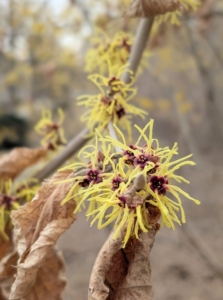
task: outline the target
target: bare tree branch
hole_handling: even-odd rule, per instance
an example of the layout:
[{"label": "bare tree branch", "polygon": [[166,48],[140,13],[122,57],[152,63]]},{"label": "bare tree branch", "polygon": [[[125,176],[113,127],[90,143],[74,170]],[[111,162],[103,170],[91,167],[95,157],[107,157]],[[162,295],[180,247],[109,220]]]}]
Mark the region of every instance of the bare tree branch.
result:
[{"label": "bare tree branch", "polygon": [[55,171],[68,159],[73,155],[88,141],[89,141],[90,137],[86,137],[89,131],[88,128],[85,128],[76,136],[70,141],[64,150],[60,153],[41,170],[35,175],[33,176],[41,182],[46,178],[48,177]]}]

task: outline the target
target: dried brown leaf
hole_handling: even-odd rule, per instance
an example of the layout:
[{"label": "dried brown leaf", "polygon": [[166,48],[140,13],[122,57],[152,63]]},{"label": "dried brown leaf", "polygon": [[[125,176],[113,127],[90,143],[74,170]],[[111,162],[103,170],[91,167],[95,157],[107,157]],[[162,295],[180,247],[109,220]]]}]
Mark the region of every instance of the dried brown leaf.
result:
[{"label": "dried brown leaf", "polygon": [[154,226],[148,233],[141,233],[139,241],[132,236],[125,248],[122,248],[123,244],[124,230],[117,240],[113,240],[113,232],[112,232],[103,246],[95,262],[90,280],[88,298],[90,300],[136,300],[140,299],[145,300],[151,300],[153,295],[153,289],[150,281],[151,277],[151,272],[149,256],[151,250],[154,242],[156,231]]},{"label": "dried brown leaf", "polygon": [[126,248],[123,249],[124,255],[128,262],[128,271],[126,275],[121,283],[115,291],[111,298],[113,300],[126,300],[130,299],[134,300],[138,299],[145,300],[151,300],[153,296],[153,289],[151,283],[151,271],[149,255],[152,249],[155,238],[155,234],[156,232],[155,228],[151,228],[148,233],[141,233],[139,241],[135,238],[131,238]]},{"label": "dried brown leaf", "polygon": [[[16,221],[19,226],[21,231],[21,235],[25,238],[26,244],[26,248],[29,249],[32,244],[37,240],[41,232],[51,221],[55,220],[71,218],[75,220],[75,216],[73,213],[76,205],[74,201],[70,201],[65,205],[61,205],[62,200],[64,199],[70,188],[72,184],[72,182],[61,184],[54,184],[54,182],[60,181],[65,179],[69,177],[73,177],[73,173],[69,170],[70,171],[59,172],[54,175],[52,179],[46,180],[43,185],[38,191],[33,201],[19,208],[19,210],[12,212],[12,219]],[[16,232],[17,237],[19,232]]]},{"label": "dried brown leaf", "polygon": [[35,284],[31,291],[23,299],[36,300],[48,299],[51,300],[61,300],[62,298],[61,294],[64,289],[66,285],[66,279],[63,275],[64,267],[64,260],[61,252],[54,248],[50,250],[50,251],[42,268],[40,268]]},{"label": "dried brown leaf", "polygon": [[57,300],[61,299],[61,294],[65,286],[65,280],[60,276],[60,272],[63,268],[60,257],[53,248],[59,238],[72,224],[76,218],[73,212],[76,206],[75,201],[70,201],[62,206],[61,202],[65,197],[73,182],[68,182],[61,184],[54,184],[55,181],[59,181],[73,176],[70,171],[57,172],[52,179],[46,181],[40,189],[32,202],[25,205],[17,210],[12,212],[12,218],[15,229],[15,239],[18,245],[18,252],[20,256],[18,267],[17,276],[11,290],[11,294],[9,299],[14,300],[18,299],[29,300],[39,299]]},{"label": "dried brown leaf", "polygon": [[89,287],[88,300],[136,300],[140,299],[145,300],[151,300],[153,295],[153,289],[150,281],[151,273],[149,255],[153,246],[156,232],[159,228],[158,224],[156,224],[160,217],[160,211],[158,211],[156,207],[152,206],[148,208],[149,214],[148,213],[149,222],[152,226],[148,233],[141,232],[139,240],[132,236],[124,249],[123,247],[123,239],[125,235],[126,227],[123,227],[121,232],[117,240],[113,240],[114,231],[113,230],[99,253],[94,265],[91,276]]},{"label": "dried brown leaf", "polygon": [[173,12],[181,9],[181,5],[179,1],[177,0],[134,0],[127,10],[124,16],[132,18],[136,18],[136,17],[140,18],[144,18],[155,17],[155,16],[164,14],[168,12]]},{"label": "dried brown leaf", "polygon": [[[18,258],[18,254],[16,250],[14,248],[14,250],[3,258],[0,263],[0,289],[3,299],[9,299],[10,290],[13,283],[15,279],[14,276],[16,273],[16,266]],[[1,296],[0,298],[1,300]]]},{"label": "dried brown leaf", "polygon": [[39,259],[37,253],[33,252],[27,259],[25,263],[18,265],[18,270],[16,280],[11,289],[10,299],[35,300],[40,300],[44,299],[51,300],[61,300],[62,298],[61,294],[64,289],[66,285],[66,280],[62,273],[64,269],[64,264],[61,252],[53,248],[48,251],[46,256],[46,251],[42,251],[42,256],[40,252],[40,257]]},{"label": "dried brown leaf", "polygon": [[[116,240],[113,240],[113,237],[114,231],[112,231],[108,238],[101,249],[96,259],[90,279],[89,288],[88,299],[91,300],[106,300],[109,295],[110,291],[109,287],[105,284],[105,280],[107,272],[111,269],[113,261],[112,260],[114,255],[122,248],[124,236],[125,236],[126,228],[123,227],[123,228],[119,236]],[[117,273],[117,278],[119,275],[119,273]]]},{"label": "dried brown leaf", "polygon": [[41,147],[39,148],[34,149],[24,148],[17,148],[13,149],[10,153],[3,155],[0,159],[0,179],[4,179],[5,180],[9,179],[13,179],[16,177],[24,170],[28,167],[38,162],[38,161],[46,156],[47,150],[46,148]]}]

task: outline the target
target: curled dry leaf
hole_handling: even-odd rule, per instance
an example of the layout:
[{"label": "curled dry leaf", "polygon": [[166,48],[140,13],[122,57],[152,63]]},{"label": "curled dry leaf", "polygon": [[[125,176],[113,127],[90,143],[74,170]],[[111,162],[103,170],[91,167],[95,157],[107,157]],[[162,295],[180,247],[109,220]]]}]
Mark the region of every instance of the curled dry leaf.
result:
[{"label": "curled dry leaf", "polygon": [[132,18],[137,18],[135,17],[141,18],[145,18],[154,17],[158,15],[162,15],[168,12],[173,12],[181,9],[181,5],[179,1],[177,0],[134,0],[127,10],[124,16]]},{"label": "curled dry leaf", "polygon": [[[11,294],[9,299],[36,300],[40,300],[44,299],[51,300],[62,300],[61,294],[64,289],[66,285],[66,280],[62,273],[64,269],[64,263],[61,252],[53,248],[49,250],[47,256],[44,252],[39,259],[35,253],[31,254],[30,256],[24,264],[19,264],[18,269],[16,280],[11,289]],[[16,284],[18,285],[17,290],[14,290]]]},{"label": "curled dry leaf", "polygon": [[115,240],[113,240],[114,231],[113,230],[99,253],[94,265],[90,280],[88,298],[90,300],[136,300],[140,299],[145,300],[151,300],[153,295],[153,290],[150,282],[151,274],[149,255],[154,243],[155,235],[159,227],[156,223],[160,217],[160,213],[155,206],[149,208],[151,229],[146,233],[141,232],[139,240],[134,237],[130,238],[125,248],[123,248],[123,238],[125,235],[126,227],[123,227],[119,237]]},{"label": "curled dry leaf", "polygon": [[68,182],[61,184],[54,184],[55,181],[60,181],[73,176],[70,171],[57,172],[52,179],[45,182],[38,192],[32,202],[25,205],[17,210],[12,212],[12,218],[15,228],[14,232],[16,241],[18,245],[17,249],[20,257],[17,269],[16,279],[12,287],[10,297],[11,300],[21,299],[26,300],[38,300],[42,299],[55,300],[61,299],[61,294],[65,286],[65,280],[61,277],[60,273],[63,268],[63,264],[61,259],[61,255],[53,248],[59,238],[72,224],[76,218],[73,212],[76,206],[75,201],[70,201],[62,206],[61,202],[65,197],[73,182]]},{"label": "curled dry leaf", "polygon": [[39,148],[34,149],[24,148],[16,148],[9,153],[2,156],[1,155],[0,162],[0,179],[4,179],[4,180],[16,178],[20,173],[28,167],[36,163],[41,159],[45,157],[47,153],[47,149],[43,148],[45,147],[41,147]]},{"label": "curled dry leaf", "polygon": [[[123,227],[118,238],[115,240],[113,240],[114,230],[111,233],[101,249],[96,259],[91,276],[90,280],[88,298],[90,300],[106,300],[109,295],[110,291],[109,287],[105,284],[105,280],[107,272],[110,270],[113,264],[113,256],[122,248],[123,244],[123,239],[125,235],[126,230],[127,229]],[[122,269],[121,267],[123,273],[123,267],[121,263]],[[117,275],[119,278],[119,273]]]},{"label": "curled dry leaf", "polygon": [[[156,232],[155,228],[151,228],[148,233],[141,233],[139,241],[135,238],[131,238],[127,245],[123,250],[123,255],[128,262],[128,268],[127,273],[120,285],[113,291],[110,299],[117,300],[126,300],[130,299],[134,300],[138,299],[145,300],[151,300],[153,296],[153,289],[151,283],[151,271],[149,255],[152,249],[155,238],[155,234]],[[113,278],[115,278],[115,274],[113,274]]]},{"label": "curled dry leaf", "polygon": [[[14,250],[3,258],[0,263],[0,294],[2,295],[2,299],[6,299],[5,300],[9,299],[10,290],[13,283],[15,279],[14,276],[16,273],[16,266],[18,258],[18,254],[16,250],[14,248]],[[1,296],[0,298],[1,300]]]}]

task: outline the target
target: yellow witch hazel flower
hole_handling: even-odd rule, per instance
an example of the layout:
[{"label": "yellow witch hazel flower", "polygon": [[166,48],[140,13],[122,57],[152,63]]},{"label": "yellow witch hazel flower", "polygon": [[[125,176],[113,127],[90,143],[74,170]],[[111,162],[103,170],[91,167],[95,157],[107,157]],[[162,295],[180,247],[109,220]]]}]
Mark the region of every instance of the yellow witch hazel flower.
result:
[{"label": "yellow witch hazel flower", "polygon": [[85,68],[86,72],[93,72],[98,69],[99,73],[103,74],[107,72],[107,66],[106,61],[108,56],[108,52],[110,49],[111,42],[110,38],[106,35],[106,33],[98,29],[95,36],[91,38],[92,48],[87,52],[86,57],[86,66]]},{"label": "yellow witch hazel flower", "polygon": [[96,29],[96,35],[90,40],[93,46],[88,52],[86,56],[86,72],[92,72],[98,70],[100,74],[105,74],[107,71],[107,59],[109,58],[112,64],[121,66],[126,64],[128,60],[133,42],[133,36],[129,33],[124,32],[120,32],[116,33],[114,37],[110,38],[105,32],[99,29]]},{"label": "yellow witch hazel flower", "polygon": [[[143,170],[143,172],[153,172],[156,167],[156,163],[161,161],[167,156],[170,151],[168,147],[162,148],[159,146],[159,142],[157,139],[153,139],[152,134],[153,136],[153,120],[151,120],[142,130],[139,126],[135,125],[135,128],[139,131],[140,135],[137,141],[134,145],[127,145],[125,138],[122,132],[114,125],[118,134],[119,134],[123,142],[120,142],[112,137],[108,136],[103,140],[108,142],[115,146],[116,146],[123,151],[115,155],[123,153],[119,161],[122,166],[126,165],[126,164],[132,168],[131,175],[135,177],[138,174],[139,170]],[[146,144],[142,147],[138,146],[142,139],[146,140]],[[172,153],[177,154],[177,145],[176,144]],[[145,133],[149,129],[149,136],[147,137]],[[153,143],[157,146],[154,149]]]},{"label": "yellow witch hazel flower", "polygon": [[[158,207],[161,213],[162,217],[162,223],[160,224],[165,224],[169,228],[175,228],[174,223],[175,222],[181,225],[181,222],[185,224],[186,220],[185,215],[180,196],[182,195],[190,200],[194,201],[196,205],[201,203],[192,197],[177,186],[170,184],[169,180],[173,179],[178,182],[183,182],[188,183],[190,182],[183,177],[173,173],[183,165],[195,165],[194,161],[186,160],[192,156],[190,155],[172,162],[170,161],[174,153],[172,149],[169,154],[165,161],[157,168],[155,174],[150,175],[148,184],[146,187],[146,191],[154,198],[148,201],[151,204]],[[179,219],[177,215],[178,210],[181,212],[181,221]],[[169,198],[172,194],[176,200],[174,201]]]},{"label": "yellow witch hazel flower", "polygon": [[9,226],[11,225],[10,216],[11,210],[16,209],[18,209],[19,205],[17,197],[11,194],[12,190],[12,184],[11,180],[7,180],[5,181],[1,180],[0,189],[0,235],[2,235],[5,240],[8,240],[9,238],[6,233],[5,230],[7,225]]},{"label": "yellow witch hazel flower", "polygon": [[[63,204],[70,200],[75,199],[77,205],[74,213],[81,211],[82,203],[85,208],[84,203],[86,190],[91,188],[93,185],[98,184],[102,182],[104,178],[108,176],[106,173],[105,166],[103,162],[104,160],[104,154],[108,154],[105,145],[102,145],[103,155],[98,149],[98,143],[96,137],[96,145],[87,145],[79,152],[78,156],[82,161],[71,164],[60,169],[59,171],[70,170],[74,172],[75,176],[74,178],[70,178],[59,182],[55,182],[55,184],[59,184],[65,182],[73,182],[73,185],[68,193],[62,203]],[[89,207],[89,211],[94,210],[96,204],[92,201]]]},{"label": "yellow witch hazel flower", "polygon": [[[126,234],[124,240],[124,247],[126,244],[130,236],[134,235],[139,239],[139,230],[147,232],[151,227],[148,221],[148,208],[146,203],[143,199],[147,196],[145,191],[141,190],[142,191],[137,192],[137,184],[135,187],[134,183],[130,188],[130,183],[129,181],[125,183],[123,178],[120,175],[113,178],[112,183],[112,189],[109,190],[109,180],[106,182],[104,182],[104,187],[101,183],[93,188],[97,188],[100,193],[97,197],[96,201],[99,202],[98,208],[86,215],[89,215],[87,216],[96,215],[92,220],[91,225],[98,220],[98,228],[100,229],[115,221],[115,226],[116,230],[114,235],[114,239],[117,238],[123,226],[127,224],[127,229]],[[112,212],[105,216],[106,211],[110,208],[112,208]],[[144,183],[144,177],[140,179]],[[90,202],[92,201],[90,198]]]},{"label": "yellow witch hazel flower", "polygon": [[[142,129],[135,125],[138,130],[140,135],[136,143],[132,145],[127,145],[124,136],[121,131],[117,129],[122,139],[122,143],[108,136],[104,138],[100,135],[100,139],[103,144],[109,144],[104,153],[103,166],[103,170],[107,170],[104,176],[100,176],[100,180],[87,188],[83,197],[82,201],[88,198],[89,202],[98,203],[96,208],[88,211],[87,216],[93,216],[92,224],[97,221],[98,223],[98,228],[102,228],[115,221],[115,230],[114,239],[117,238],[124,225],[127,229],[124,239],[124,247],[132,234],[138,238],[140,231],[146,232],[150,229],[151,207],[158,210],[162,217],[162,225],[175,229],[174,221],[180,225],[186,221],[186,220],[181,198],[182,195],[198,204],[201,202],[193,198],[177,186],[170,184],[169,180],[190,183],[186,179],[181,176],[175,174],[175,171],[184,165],[195,165],[190,159],[191,155],[172,161],[173,156],[178,154],[176,142],[172,149],[160,147],[158,140],[154,139],[152,134],[153,128],[153,119]],[[109,151],[115,146],[119,147],[121,150],[115,153]]]},{"label": "yellow witch hazel flower", "polygon": [[[91,96],[89,95],[84,95],[78,98],[79,105],[85,105],[86,108],[89,108],[82,117],[82,121],[86,122],[88,127],[93,131],[96,124],[99,131],[106,129],[109,122],[112,121],[115,125],[119,122],[122,127],[128,130],[129,135],[131,135],[131,125],[128,119],[132,113],[132,115],[137,115],[143,118],[146,114],[146,112],[128,103],[136,94],[136,89],[132,87],[133,80],[128,84],[124,83],[121,79],[123,73],[128,71],[131,75],[131,71],[126,70],[126,66],[120,67],[116,65],[112,67],[110,59],[106,62],[108,63],[109,74],[107,77],[97,74],[90,75],[89,78],[100,90],[100,94]],[[128,112],[128,117],[126,115]]]},{"label": "yellow witch hazel flower", "polygon": [[[133,76],[131,76],[133,73],[132,71],[128,70],[128,65],[126,64],[122,66],[117,65],[113,65],[110,59],[107,59],[108,76],[104,76],[99,74],[93,74],[88,77],[99,89],[103,94],[105,90],[108,92],[108,95],[112,95],[117,93],[121,93],[122,97],[127,97],[128,94],[133,94],[135,97],[136,93],[136,89],[132,88],[133,80]],[[130,83],[126,83],[121,79],[122,75],[127,72],[130,73],[131,80],[131,82]]]},{"label": "yellow witch hazel flower", "polygon": [[15,187],[15,196],[16,196],[18,200],[22,200],[22,202],[27,202],[31,201],[36,194],[40,186],[40,184],[38,180],[34,178],[30,178],[32,179],[24,180],[16,184]]},{"label": "yellow witch hazel flower", "polygon": [[8,240],[8,237],[5,231],[6,226],[10,228],[11,224],[10,214],[12,210],[17,210],[20,206],[20,205],[30,201],[35,195],[38,189],[40,184],[38,180],[36,179],[23,180],[23,181],[18,183],[14,186],[12,186],[12,181],[10,180],[5,180],[1,179],[0,182],[0,235],[2,235],[5,240]]},{"label": "yellow witch hazel flower", "polygon": [[[97,71],[101,74],[107,74],[107,60],[109,59],[112,65],[117,65],[120,67],[127,64],[130,55],[131,49],[134,42],[134,38],[132,34],[122,31],[116,33],[112,39],[103,31],[97,28],[95,36],[91,39],[92,47],[86,54],[86,71],[91,73],[92,72]],[[139,72],[136,73],[139,74],[143,66],[146,67],[147,65],[148,58],[150,55],[149,51],[145,50],[139,67]]]},{"label": "yellow witch hazel flower", "polygon": [[59,118],[58,122],[54,122],[52,118],[52,114],[50,110],[43,110],[42,115],[42,117],[35,127],[35,131],[39,134],[43,136],[43,138],[41,142],[42,145],[47,147],[50,150],[57,150],[59,146],[64,145],[66,144],[66,140],[64,136],[64,132],[61,126],[63,122],[64,118],[64,114],[62,110],[63,109],[58,109],[58,114]]}]

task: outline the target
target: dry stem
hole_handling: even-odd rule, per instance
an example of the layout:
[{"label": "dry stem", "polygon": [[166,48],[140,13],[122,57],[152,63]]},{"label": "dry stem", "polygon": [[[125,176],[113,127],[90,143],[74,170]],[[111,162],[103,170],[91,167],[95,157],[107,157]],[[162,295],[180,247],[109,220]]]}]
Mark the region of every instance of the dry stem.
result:
[{"label": "dry stem", "polygon": [[[132,71],[134,75],[135,74],[139,65],[143,52],[145,48],[152,28],[153,22],[154,18],[149,19],[141,19],[139,24],[134,43],[133,45],[128,63],[128,67],[127,69]],[[126,83],[130,82],[131,77],[130,79],[131,74],[129,72],[125,72],[122,77],[122,80]]]}]

